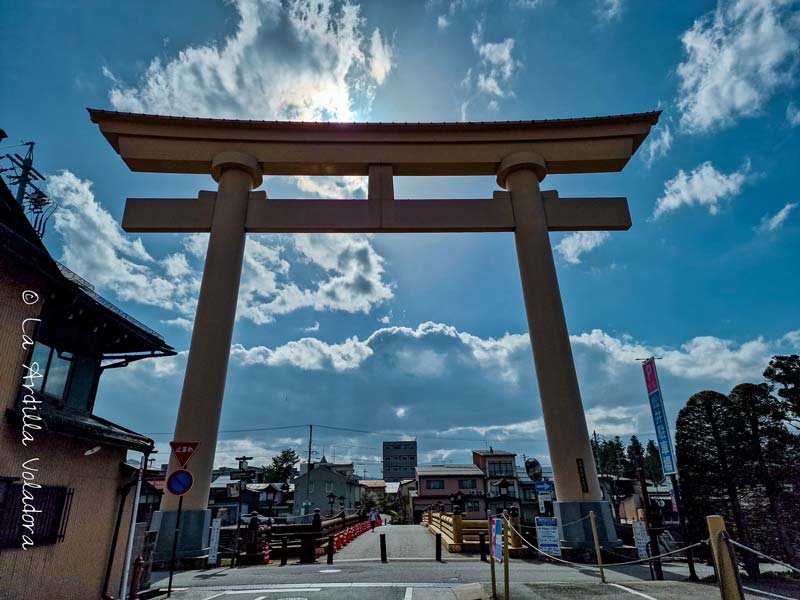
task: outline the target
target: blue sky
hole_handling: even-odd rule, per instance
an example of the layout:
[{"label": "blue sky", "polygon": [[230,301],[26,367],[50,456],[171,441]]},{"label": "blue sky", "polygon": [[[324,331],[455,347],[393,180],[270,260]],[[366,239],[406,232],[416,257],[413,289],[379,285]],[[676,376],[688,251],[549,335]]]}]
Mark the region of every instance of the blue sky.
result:
[{"label": "blue sky", "polygon": [[[558,189],[562,196],[628,196],[634,225],[629,232],[551,236],[590,429],[609,435],[649,434],[653,430],[638,358],[656,353],[671,420],[691,393],[708,388],[725,392],[742,380],[757,380],[771,354],[800,350],[798,303],[800,108],[800,6],[797,1],[741,0],[643,3],[626,0],[474,0],[356,3],[238,0],[229,2],[102,3],[4,3],[0,49],[5,69],[0,111],[11,144],[34,139],[38,169],[49,175],[49,192],[61,202],[45,240],[51,251],[126,311],[160,331],[178,351],[186,351],[205,249],[204,237],[169,234],[127,235],[118,226],[125,197],[190,197],[215,185],[210,177],[131,174],[91,123],[84,107],[227,118],[398,121],[506,120],[592,116],[662,109],[662,120],[622,174],[547,177],[542,189]],[[246,432],[241,429],[315,424],[417,436],[423,462],[468,462],[468,449],[492,445],[548,460],[511,234],[355,236],[249,236],[222,423],[218,463],[245,450],[264,462],[281,446],[305,447],[304,428]],[[172,431],[186,358],[175,357],[105,374],[96,408],[98,413],[142,432]],[[492,178],[396,178],[399,197],[489,197],[497,185]],[[380,435],[320,429],[314,449],[354,461],[377,477]],[[269,197],[361,196],[364,180],[266,178]],[[158,434],[163,458],[170,435]],[[362,290],[352,285],[359,276],[371,283]]]}]

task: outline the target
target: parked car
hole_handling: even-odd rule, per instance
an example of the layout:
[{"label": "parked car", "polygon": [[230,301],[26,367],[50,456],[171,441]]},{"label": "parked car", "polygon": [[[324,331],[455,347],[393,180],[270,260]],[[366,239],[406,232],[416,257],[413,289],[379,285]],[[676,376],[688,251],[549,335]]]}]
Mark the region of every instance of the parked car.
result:
[{"label": "parked car", "polygon": [[245,514],[240,517],[240,523],[247,526],[250,522],[254,515],[258,520],[259,525],[266,525],[269,523],[269,519],[262,515],[255,513]]}]

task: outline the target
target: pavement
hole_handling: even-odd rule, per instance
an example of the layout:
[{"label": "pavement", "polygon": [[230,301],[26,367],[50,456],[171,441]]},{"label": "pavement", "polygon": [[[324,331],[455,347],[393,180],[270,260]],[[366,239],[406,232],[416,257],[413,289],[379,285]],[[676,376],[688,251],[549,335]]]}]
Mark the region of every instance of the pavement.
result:
[{"label": "pavement", "polygon": [[[179,600],[327,600],[331,599],[474,600],[491,597],[491,573],[489,564],[472,555],[452,554],[442,548],[442,562],[435,562],[435,538],[420,526],[393,525],[366,532],[336,554],[332,565],[327,565],[323,556],[317,564],[298,564],[221,568],[177,572],[174,577],[172,598]],[[665,563],[665,581],[651,581],[649,568],[644,565],[605,568],[607,584],[601,583],[597,569],[591,566],[574,567],[536,560],[516,559],[509,562],[510,598],[529,599],[664,600],[692,599],[705,600],[720,600],[717,585],[685,582],[688,572],[684,563]],[[774,583],[758,582],[747,584],[746,597],[768,600],[800,600],[800,583]],[[388,564],[380,563],[379,542],[381,532],[386,535]],[[167,587],[168,572],[155,572],[152,587]],[[502,599],[503,567],[496,564],[498,591]],[[714,572],[707,565],[698,564],[698,573],[701,578]]]}]

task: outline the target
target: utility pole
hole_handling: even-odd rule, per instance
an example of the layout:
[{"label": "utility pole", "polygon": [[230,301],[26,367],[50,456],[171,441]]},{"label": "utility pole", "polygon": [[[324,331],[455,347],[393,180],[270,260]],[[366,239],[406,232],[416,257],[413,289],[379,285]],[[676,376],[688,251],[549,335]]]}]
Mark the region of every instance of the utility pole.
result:
[{"label": "utility pole", "polygon": [[35,141],[21,143],[29,148],[23,157],[19,153],[8,154],[0,157],[8,160],[12,166],[5,168],[0,168],[0,173],[12,171],[8,178],[11,184],[17,186],[16,200],[28,215],[37,234],[41,238],[43,237],[48,219],[56,208],[54,201],[40,188],[33,182],[42,182],[46,179],[33,165],[33,152]]},{"label": "utility pole", "polygon": [[307,470],[306,493],[306,499],[308,502],[310,495],[310,474],[312,467],[312,447],[313,425],[309,423],[309,436],[308,449]]}]

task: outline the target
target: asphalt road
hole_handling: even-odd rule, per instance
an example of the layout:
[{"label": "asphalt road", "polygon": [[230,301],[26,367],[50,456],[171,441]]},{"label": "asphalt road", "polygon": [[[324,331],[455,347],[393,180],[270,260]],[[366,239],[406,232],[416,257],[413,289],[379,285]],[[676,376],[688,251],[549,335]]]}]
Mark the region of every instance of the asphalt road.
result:
[{"label": "asphalt road", "polygon": [[[396,558],[415,558],[435,560],[436,538],[424,527],[420,525],[390,525],[377,528],[373,531],[367,531],[342,549],[335,556],[334,560],[380,559],[380,538],[382,534],[386,536],[387,555],[389,559]],[[451,558],[458,555],[451,555],[443,546],[442,551],[443,558]]]},{"label": "asphalt road", "polygon": [[[318,563],[306,565],[297,564],[222,568],[179,572],[175,574],[173,599],[182,600],[297,600],[362,599],[439,600],[444,599],[473,600],[488,596],[491,578],[489,565],[475,557],[449,553],[442,548],[443,563],[435,562],[435,538],[423,527],[395,525],[384,527],[365,533],[335,555],[333,565],[327,565],[323,555]],[[664,567],[666,582],[651,582],[648,566],[606,567],[607,584],[601,584],[597,569],[590,566],[573,567],[535,560],[516,559],[509,563],[510,592],[513,599],[523,599],[662,600],[695,599],[702,600],[719,600],[719,591],[715,585],[686,583],[687,569],[683,563],[666,563]],[[784,600],[800,599],[800,584],[778,585],[759,582],[748,586],[747,599]],[[386,534],[389,564],[381,564],[379,556],[380,533]],[[153,587],[166,588],[168,573],[153,573]],[[711,567],[698,564],[698,574],[703,577],[712,573]],[[502,598],[502,566],[498,564],[496,570]],[[755,588],[771,591],[773,595],[755,593]]]}]

